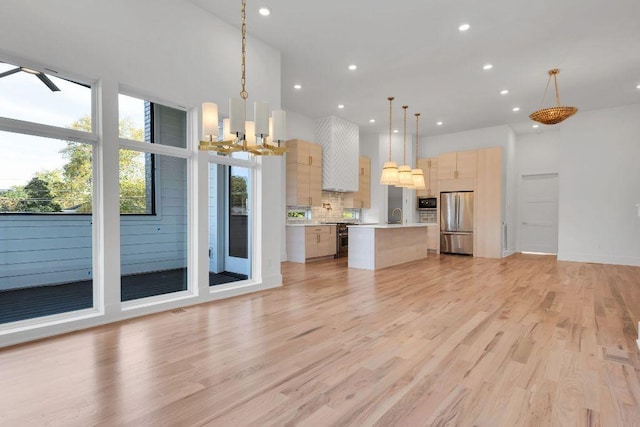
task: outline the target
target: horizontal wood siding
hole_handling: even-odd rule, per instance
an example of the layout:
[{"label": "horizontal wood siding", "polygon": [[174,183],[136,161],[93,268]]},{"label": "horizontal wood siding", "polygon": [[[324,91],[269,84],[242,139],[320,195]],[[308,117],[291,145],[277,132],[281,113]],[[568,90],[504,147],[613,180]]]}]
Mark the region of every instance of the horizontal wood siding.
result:
[{"label": "horizontal wood siding", "polygon": [[[0,290],[56,284],[91,279],[93,274],[92,261],[92,219],[90,215],[0,215]],[[156,215],[144,216],[121,216],[121,271],[123,275],[177,268],[187,267],[187,173],[185,160],[163,156],[156,156]]]}]

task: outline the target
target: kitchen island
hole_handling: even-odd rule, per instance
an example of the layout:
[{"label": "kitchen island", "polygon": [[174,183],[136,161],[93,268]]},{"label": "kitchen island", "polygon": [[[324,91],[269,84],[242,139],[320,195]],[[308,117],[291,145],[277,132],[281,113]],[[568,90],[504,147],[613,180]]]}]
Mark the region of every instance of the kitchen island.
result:
[{"label": "kitchen island", "polygon": [[375,270],[427,257],[427,223],[415,223],[413,224],[378,224],[349,226],[349,244],[348,267],[362,269]]}]

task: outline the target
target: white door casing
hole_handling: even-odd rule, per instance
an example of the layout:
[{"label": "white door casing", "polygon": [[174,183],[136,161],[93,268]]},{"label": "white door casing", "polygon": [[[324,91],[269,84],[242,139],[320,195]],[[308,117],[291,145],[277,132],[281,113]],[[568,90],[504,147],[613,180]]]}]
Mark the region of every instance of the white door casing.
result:
[{"label": "white door casing", "polygon": [[557,254],[558,246],[558,198],[559,194],[557,173],[547,174],[522,175],[520,189],[520,251],[538,253]]}]

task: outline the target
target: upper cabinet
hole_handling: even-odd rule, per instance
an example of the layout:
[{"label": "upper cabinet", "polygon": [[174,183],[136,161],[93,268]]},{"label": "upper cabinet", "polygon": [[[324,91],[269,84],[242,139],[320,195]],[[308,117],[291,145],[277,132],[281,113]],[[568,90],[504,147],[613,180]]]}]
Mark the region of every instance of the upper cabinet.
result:
[{"label": "upper cabinet", "polygon": [[286,142],[288,149],[286,160],[286,204],[289,206],[322,206],[322,146],[310,142],[294,139]]},{"label": "upper cabinet", "polygon": [[477,150],[469,150],[471,151],[451,152],[442,154],[438,156],[438,165],[437,172],[439,191],[473,191],[474,189],[477,170]]},{"label": "upper cabinet", "polygon": [[425,182],[425,189],[415,191],[418,198],[419,197],[438,197],[438,158],[422,158],[418,160],[418,168],[422,169]]},{"label": "upper cabinet", "polygon": [[333,116],[329,116],[315,121],[314,126],[316,141],[322,146],[323,154],[322,189],[330,191],[349,192],[358,192],[359,180],[358,176],[359,154],[359,127],[352,123]]},{"label": "upper cabinet", "polygon": [[371,208],[371,162],[369,158],[365,157],[359,157],[359,166],[358,171],[359,187],[357,192],[344,193],[344,208]]}]

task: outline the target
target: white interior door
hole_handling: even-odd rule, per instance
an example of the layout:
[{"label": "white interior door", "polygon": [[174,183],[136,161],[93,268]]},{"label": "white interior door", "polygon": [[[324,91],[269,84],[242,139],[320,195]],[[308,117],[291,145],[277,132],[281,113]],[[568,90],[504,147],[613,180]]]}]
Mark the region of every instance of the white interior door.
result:
[{"label": "white interior door", "polygon": [[558,174],[541,174],[539,175],[523,175],[521,180],[520,235],[520,252],[527,252],[557,254],[558,242]]}]

